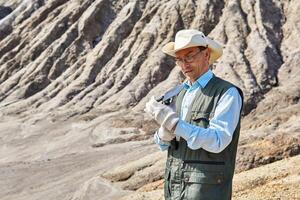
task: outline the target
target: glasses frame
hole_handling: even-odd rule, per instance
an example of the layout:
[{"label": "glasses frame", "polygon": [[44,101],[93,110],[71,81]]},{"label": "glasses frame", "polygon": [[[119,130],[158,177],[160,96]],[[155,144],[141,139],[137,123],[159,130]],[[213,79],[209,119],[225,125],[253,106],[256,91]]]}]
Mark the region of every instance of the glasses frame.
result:
[{"label": "glasses frame", "polygon": [[175,63],[178,65],[183,65],[185,63],[190,63],[194,62],[196,56],[206,49],[208,48],[206,47],[198,47],[199,51],[196,53],[192,55],[189,55],[184,58],[175,58]]}]

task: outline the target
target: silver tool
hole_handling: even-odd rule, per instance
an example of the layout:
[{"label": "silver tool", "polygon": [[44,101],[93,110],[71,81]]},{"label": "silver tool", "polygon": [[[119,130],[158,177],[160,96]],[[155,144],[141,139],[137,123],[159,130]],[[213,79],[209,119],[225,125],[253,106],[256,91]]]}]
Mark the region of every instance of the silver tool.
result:
[{"label": "silver tool", "polygon": [[181,85],[179,85],[173,88],[168,91],[162,96],[160,98],[156,99],[158,102],[161,102],[167,105],[171,104],[172,100],[173,97],[177,96],[182,89],[183,87],[182,83]]}]

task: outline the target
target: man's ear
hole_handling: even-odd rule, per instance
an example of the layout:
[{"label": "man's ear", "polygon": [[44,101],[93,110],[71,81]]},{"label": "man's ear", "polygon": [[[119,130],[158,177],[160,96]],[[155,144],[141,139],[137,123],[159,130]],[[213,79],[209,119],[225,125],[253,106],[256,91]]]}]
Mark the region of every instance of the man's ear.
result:
[{"label": "man's ear", "polygon": [[207,57],[208,63],[210,59],[211,49],[210,48],[207,48],[205,53],[205,57]]}]

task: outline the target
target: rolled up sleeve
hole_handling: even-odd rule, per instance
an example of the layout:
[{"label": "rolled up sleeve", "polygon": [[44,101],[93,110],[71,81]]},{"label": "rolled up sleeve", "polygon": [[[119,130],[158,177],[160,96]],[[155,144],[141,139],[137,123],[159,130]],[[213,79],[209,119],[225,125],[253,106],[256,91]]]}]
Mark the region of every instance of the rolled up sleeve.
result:
[{"label": "rolled up sleeve", "polygon": [[194,150],[202,148],[210,152],[214,153],[218,153],[224,150],[230,143],[232,139],[234,132],[239,121],[242,104],[242,99],[238,91],[235,87],[231,87],[222,96],[219,101],[216,108],[214,117],[210,121],[208,128],[204,128],[190,124],[180,119],[175,130],[175,134],[185,139],[187,142],[188,147]]}]

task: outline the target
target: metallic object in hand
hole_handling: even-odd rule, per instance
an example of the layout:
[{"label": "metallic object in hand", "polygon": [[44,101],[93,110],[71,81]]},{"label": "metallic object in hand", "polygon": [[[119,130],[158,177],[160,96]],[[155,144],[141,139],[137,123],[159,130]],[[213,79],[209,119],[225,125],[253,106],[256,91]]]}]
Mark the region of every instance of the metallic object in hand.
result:
[{"label": "metallic object in hand", "polygon": [[166,92],[164,95],[157,99],[155,99],[159,102],[161,102],[166,105],[170,105],[172,102],[173,97],[177,96],[182,89],[183,87],[182,83],[181,85],[179,85]]}]

